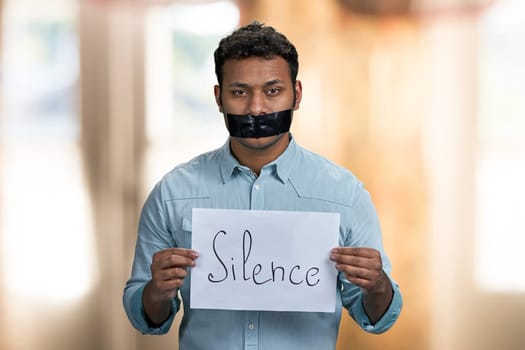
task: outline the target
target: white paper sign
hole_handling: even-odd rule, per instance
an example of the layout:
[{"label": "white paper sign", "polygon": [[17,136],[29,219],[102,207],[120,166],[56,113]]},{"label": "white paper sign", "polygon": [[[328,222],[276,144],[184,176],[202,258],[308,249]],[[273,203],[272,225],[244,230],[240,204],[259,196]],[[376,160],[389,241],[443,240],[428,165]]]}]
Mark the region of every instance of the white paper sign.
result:
[{"label": "white paper sign", "polygon": [[196,261],[196,267],[191,269],[191,280],[190,307],[197,309],[212,309],[320,312],[335,312],[337,270],[329,258],[330,250],[338,245],[339,213],[210,209],[202,209],[194,208],[192,218],[192,249],[198,251],[200,256]]}]

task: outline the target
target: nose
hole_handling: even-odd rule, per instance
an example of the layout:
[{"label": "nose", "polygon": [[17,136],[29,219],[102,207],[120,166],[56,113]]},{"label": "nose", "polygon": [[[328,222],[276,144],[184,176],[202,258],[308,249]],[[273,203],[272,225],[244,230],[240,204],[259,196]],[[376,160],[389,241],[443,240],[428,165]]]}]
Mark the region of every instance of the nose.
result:
[{"label": "nose", "polygon": [[265,104],[265,97],[263,93],[258,93],[258,92],[252,94],[249,103],[248,110],[248,114],[250,115],[257,116],[262,115],[267,113],[266,107]]}]

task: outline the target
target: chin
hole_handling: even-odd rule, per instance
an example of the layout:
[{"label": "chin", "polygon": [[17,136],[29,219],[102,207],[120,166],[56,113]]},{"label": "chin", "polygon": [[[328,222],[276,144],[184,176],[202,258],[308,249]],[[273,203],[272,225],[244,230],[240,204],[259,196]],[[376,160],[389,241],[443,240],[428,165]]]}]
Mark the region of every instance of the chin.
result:
[{"label": "chin", "polygon": [[234,138],[238,143],[247,148],[254,150],[264,150],[269,148],[276,144],[286,133],[275,136],[264,137],[258,138]]}]

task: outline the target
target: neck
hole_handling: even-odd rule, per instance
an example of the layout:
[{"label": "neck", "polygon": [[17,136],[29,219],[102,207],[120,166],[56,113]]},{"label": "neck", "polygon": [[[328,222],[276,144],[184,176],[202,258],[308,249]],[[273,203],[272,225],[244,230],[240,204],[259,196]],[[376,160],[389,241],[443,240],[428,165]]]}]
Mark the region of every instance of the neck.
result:
[{"label": "neck", "polygon": [[289,133],[285,133],[278,136],[273,143],[271,143],[266,147],[255,147],[248,145],[241,139],[235,138],[231,138],[230,145],[231,151],[234,157],[238,160],[240,164],[249,168],[258,176],[262,168],[263,167],[276,159],[285,151],[289,144],[290,140]]}]

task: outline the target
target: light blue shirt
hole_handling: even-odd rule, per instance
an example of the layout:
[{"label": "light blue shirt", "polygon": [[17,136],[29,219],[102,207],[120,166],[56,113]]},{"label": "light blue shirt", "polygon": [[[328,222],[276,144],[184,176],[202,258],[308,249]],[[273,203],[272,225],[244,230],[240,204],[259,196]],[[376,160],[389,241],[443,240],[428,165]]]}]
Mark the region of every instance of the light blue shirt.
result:
[{"label": "light blue shirt", "polygon": [[[358,179],[347,170],[297,145],[292,137],[287,150],[274,161],[264,166],[258,177],[248,168],[239,164],[230,152],[229,139],[222,148],[201,155],[186,163],[180,165],[164,176],[150,194],[142,210],[131,277],[125,286],[123,300],[124,306],[132,325],[144,334],[163,334],[169,331],[175,312],[180,310],[181,302],[177,297],[173,301],[173,312],[170,318],[158,328],[151,327],[146,320],[142,302],[143,289],[151,277],[150,266],[153,254],[163,249],[175,247],[191,248],[192,208],[208,208],[331,212],[340,213],[339,244],[343,246],[376,248],[381,253],[385,272],[390,276],[391,264],[383,249],[380,227],[377,215],[369,194]],[[388,310],[378,322],[372,324],[364,310],[361,290],[346,279],[341,272],[338,276],[338,289],[335,313],[297,312],[268,312],[190,309],[189,303],[191,271],[180,290],[184,312],[179,331],[179,343],[182,350],[238,349],[261,350],[287,349],[316,350],[335,349],[342,307],[346,308],[352,317],[363,330],[372,333],[380,333],[389,329],[398,318],[402,305],[402,299],[398,285],[392,281],[394,295]]]}]

